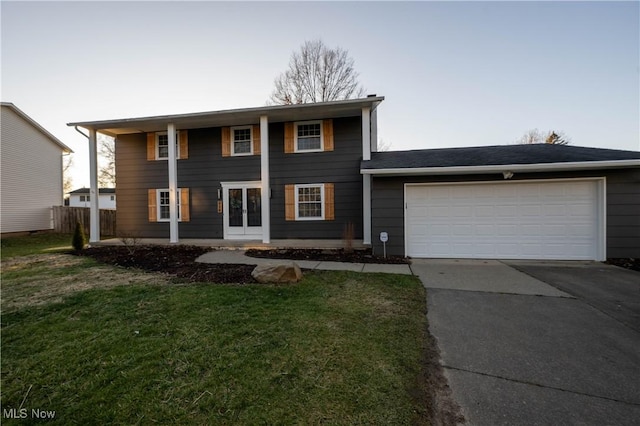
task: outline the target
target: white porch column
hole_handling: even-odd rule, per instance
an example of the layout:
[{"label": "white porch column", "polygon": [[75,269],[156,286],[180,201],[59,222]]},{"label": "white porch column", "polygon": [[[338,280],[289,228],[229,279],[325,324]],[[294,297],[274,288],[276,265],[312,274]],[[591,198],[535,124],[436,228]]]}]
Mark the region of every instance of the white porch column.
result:
[{"label": "white porch column", "polygon": [[98,175],[97,150],[97,131],[93,128],[89,130],[89,150],[90,160],[89,164],[90,168],[90,232],[89,243],[95,243],[100,241],[100,225],[99,202]]},{"label": "white porch column", "polygon": [[[371,229],[372,225],[371,220],[371,176],[365,173],[363,176],[363,244],[371,245]],[[362,142],[363,160],[366,161],[371,159],[371,107],[362,107]]]},{"label": "white porch column", "polygon": [[261,211],[262,233],[263,231],[262,242],[265,243],[270,243],[270,197],[269,166],[269,146],[268,142],[269,138],[268,120],[268,116],[260,116],[260,134],[261,138],[260,142],[261,180],[261,197],[262,201]]},{"label": "white porch column", "polygon": [[169,187],[170,237],[170,243],[179,243],[178,226],[177,191],[177,165],[176,134],[175,125],[172,123],[167,124],[168,148],[168,167]]}]

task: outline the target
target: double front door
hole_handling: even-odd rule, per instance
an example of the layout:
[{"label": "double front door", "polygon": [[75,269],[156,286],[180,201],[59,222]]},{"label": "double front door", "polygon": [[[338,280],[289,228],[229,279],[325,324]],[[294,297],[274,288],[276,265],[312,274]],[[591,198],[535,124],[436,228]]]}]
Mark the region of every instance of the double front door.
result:
[{"label": "double front door", "polygon": [[223,191],[224,239],[260,239],[262,236],[262,217],[261,194],[260,182],[238,182],[234,183],[222,183]]}]

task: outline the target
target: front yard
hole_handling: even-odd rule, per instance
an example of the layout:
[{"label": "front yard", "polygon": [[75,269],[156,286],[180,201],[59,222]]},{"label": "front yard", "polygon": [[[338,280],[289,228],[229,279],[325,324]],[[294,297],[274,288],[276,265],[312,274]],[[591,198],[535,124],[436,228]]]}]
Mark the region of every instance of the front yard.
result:
[{"label": "front yard", "polygon": [[108,266],[87,258],[55,253],[6,258],[3,254],[2,271],[2,397],[3,423],[10,424],[6,409],[28,409],[29,420],[33,410],[55,411],[55,421],[61,424],[290,424],[294,423],[367,424],[429,424],[431,398],[425,377],[425,354],[428,350],[425,291],[415,277],[337,272],[307,272],[302,282],[295,286],[177,283],[165,275]]}]

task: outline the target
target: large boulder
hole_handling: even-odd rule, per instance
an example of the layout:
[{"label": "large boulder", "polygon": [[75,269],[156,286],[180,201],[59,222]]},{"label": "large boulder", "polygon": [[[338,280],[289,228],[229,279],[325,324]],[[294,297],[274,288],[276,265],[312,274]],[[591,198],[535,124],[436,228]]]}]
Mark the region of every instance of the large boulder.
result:
[{"label": "large boulder", "polygon": [[300,281],[302,274],[301,270],[297,264],[293,262],[289,262],[285,263],[259,265],[252,271],[252,277],[261,283],[294,283]]}]

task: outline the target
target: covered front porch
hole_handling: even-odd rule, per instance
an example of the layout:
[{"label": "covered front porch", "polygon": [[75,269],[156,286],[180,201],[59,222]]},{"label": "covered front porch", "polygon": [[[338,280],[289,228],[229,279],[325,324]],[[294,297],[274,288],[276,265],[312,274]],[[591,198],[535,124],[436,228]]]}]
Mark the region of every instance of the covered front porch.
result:
[{"label": "covered front porch", "polygon": [[[185,245],[189,245],[219,249],[294,249],[298,248],[319,249],[338,249],[345,248],[347,244],[347,240],[329,239],[286,239],[272,240],[268,243],[265,243],[260,240],[236,240],[214,239],[195,239],[181,238],[178,244]],[[176,245],[167,238],[140,238],[133,241],[127,241],[127,244],[144,245]],[[125,245],[125,239],[121,238],[113,238],[99,241],[100,242],[91,242],[91,245]],[[363,249],[371,246],[365,245],[362,240],[355,240],[350,242],[353,249]]]}]

